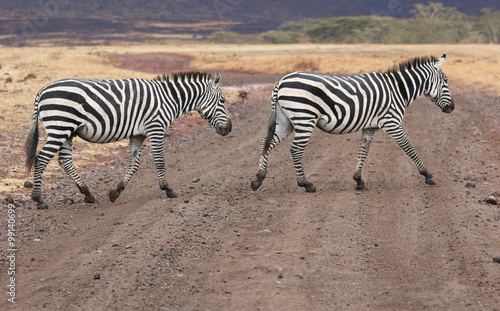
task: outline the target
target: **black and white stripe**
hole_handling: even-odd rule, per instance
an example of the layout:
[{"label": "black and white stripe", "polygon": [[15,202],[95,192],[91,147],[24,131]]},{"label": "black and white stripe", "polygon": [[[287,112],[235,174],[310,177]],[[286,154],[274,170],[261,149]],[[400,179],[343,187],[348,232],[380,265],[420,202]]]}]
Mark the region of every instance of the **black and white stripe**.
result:
[{"label": "black and white stripe", "polygon": [[421,174],[425,176],[427,184],[435,184],[435,181],[415,152],[401,126],[406,107],[419,96],[423,94],[427,97],[446,113],[453,111],[454,105],[448,86],[447,78],[440,69],[447,55],[443,54],[437,61],[434,57],[415,58],[402,63],[385,73],[370,73],[346,77],[327,76],[304,72],[296,72],[286,75],[275,85],[272,96],[272,111],[267,135],[262,140],[260,165],[256,180],[252,181],[251,186],[253,190],[258,189],[265,178],[267,171],[269,151],[295,130],[295,136],[291,149],[292,156],[299,186],[305,187],[307,192],[314,192],[316,189],[314,185],[306,180],[302,163],[305,148],[315,127],[332,134],[341,134],[362,131],[361,143],[358,152],[358,164],[353,178],[357,181],[356,189],[363,189],[365,185],[361,177],[362,169],[375,131],[380,129],[390,135],[413,161]]},{"label": "black and white stripe", "polygon": [[[48,208],[41,196],[42,175],[46,166],[55,154],[59,153],[59,164],[76,183],[81,193],[85,194],[85,201],[93,203],[95,199],[79,175],[75,172],[72,161],[72,137],[78,136],[87,141],[97,143],[106,143],[130,138],[130,159],[128,171],[115,190],[111,191],[109,197],[112,202],[116,200],[138,168],[140,161],[140,155],[143,142],[147,137],[150,141],[155,165],[157,169],[160,187],[170,197],[178,196],[165,180],[164,141],[164,134],[174,119],[192,110],[196,110],[215,127],[218,134],[227,135],[231,130],[231,121],[228,115],[225,98],[219,86],[220,74],[210,75],[206,73],[189,72],[160,77],[154,80],[135,79],[113,80],[83,80],[67,79],[54,82],[41,89],[36,97],[30,132],[26,141],[27,158],[26,163],[28,172],[34,166],[34,187],[31,198],[38,203],[38,208]],[[37,156],[36,154],[38,141],[38,118],[43,124],[47,134],[47,141]]]}]

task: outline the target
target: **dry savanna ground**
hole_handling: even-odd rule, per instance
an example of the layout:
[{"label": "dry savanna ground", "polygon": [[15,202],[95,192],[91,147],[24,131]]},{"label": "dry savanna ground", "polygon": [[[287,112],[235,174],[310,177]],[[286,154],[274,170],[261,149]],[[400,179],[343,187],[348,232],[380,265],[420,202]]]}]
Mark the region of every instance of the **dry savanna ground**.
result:
[{"label": "dry savanna ground", "polygon": [[[3,47],[0,51],[0,132],[7,136],[3,139],[6,143],[0,147],[3,155],[0,161],[0,175],[3,181],[0,185],[0,190],[11,190],[18,187],[23,178],[19,178],[24,166],[21,160],[13,167],[7,164],[20,157],[18,152],[27,131],[35,95],[41,87],[55,80],[65,78],[92,78],[115,79],[134,77],[150,79],[155,76],[150,73],[121,69],[116,61],[102,56],[109,54],[171,53],[195,57],[190,63],[191,68],[209,69],[213,71],[222,70],[256,73],[271,73],[280,74],[300,70],[328,74],[340,74],[345,75],[376,71],[383,71],[405,59],[417,56],[431,55],[440,56],[442,52],[447,52],[448,58],[445,71],[452,83],[497,95],[500,95],[500,82],[498,70],[500,59],[500,48],[496,45],[314,45],[213,45],[185,44],[178,46],[150,45],[79,47],[36,47],[14,48]],[[109,153],[108,146],[86,145],[81,147],[84,153]],[[59,169],[52,163],[48,169]],[[7,130],[13,128],[18,130],[13,132]],[[125,146],[126,142],[117,144]]]},{"label": "dry savanna ground", "polygon": [[[499,310],[500,301],[500,265],[492,259],[500,256],[499,209],[483,200],[500,188],[500,133],[500,82],[498,70],[500,47],[496,45],[228,45],[174,44],[170,45],[148,45],[0,48],[0,194],[16,201],[18,227],[17,302],[11,309],[112,310],[132,309],[145,310]],[[132,55],[147,53],[167,53],[191,57],[190,68],[223,72],[222,81],[235,128],[228,137],[220,137],[194,114],[175,122],[167,138],[167,164],[171,184],[181,197],[169,200],[159,191],[151,157],[146,148],[141,168],[117,202],[109,203],[106,194],[124,174],[128,153],[128,141],[105,145],[89,144],[77,139],[74,145],[75,164],[97,197],[97,204],[84,204],[76,188],[53,160],[44,174],[43,193],[51,208],[40,212],[29,199],[30,191],[22,186],[25,180],[23,147],[36,94],[44,85],[61,78],[153,78],[155,74],[123,68],[105,55]],[[375,137],[365,171],[368,190],[355,192],[353,176],[359,135],[333,136],[315,132],[306,152],[304,167],[319,191],[310,195],[297,187],[287,143],[273,149],[269,174],[261,189],[253,193],[248,186],[258,167],[260,138],[264,135],[269,115],[269,98],[272,85],[281,74],[297,70],[343,75],[385,70],[408,58],[433,54],[438,56],[447,51],[447,60],[442,70],[446,73],[458,108],[451,115],[444,115],[423,97],[408,109],[404,126],[413,145],[438,182],[436,186],[426,186],[413,165],[395,143],[380,132]],[[7,284],[7,256],[1,256],[0,284]],[[238,97],[240,89],[249,92],[246,101]],[[6,224],[6,203],[0,216],[1,223]],[[0,229],[3,238],[7,229]]]}]

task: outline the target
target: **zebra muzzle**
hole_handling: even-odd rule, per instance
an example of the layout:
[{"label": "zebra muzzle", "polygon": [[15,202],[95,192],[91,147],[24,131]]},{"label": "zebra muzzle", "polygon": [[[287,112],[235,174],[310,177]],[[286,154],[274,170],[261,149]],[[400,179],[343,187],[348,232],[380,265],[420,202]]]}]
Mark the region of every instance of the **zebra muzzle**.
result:
[{"label": "zebra muzzle", "polygon": [[450,102],[450,104],[446,106],[441,110],[446,113],[451,113],[454,109],[455,107],[453,99]]},{"label": "zebra muzzle", "polygon": [[220,127],[216,127],[216,131],[218,135],[224,136],[228,135],[232,130],[232,125],[231,118],[230,120],[228,117],[227,122],[225,127],[219,126]]}]

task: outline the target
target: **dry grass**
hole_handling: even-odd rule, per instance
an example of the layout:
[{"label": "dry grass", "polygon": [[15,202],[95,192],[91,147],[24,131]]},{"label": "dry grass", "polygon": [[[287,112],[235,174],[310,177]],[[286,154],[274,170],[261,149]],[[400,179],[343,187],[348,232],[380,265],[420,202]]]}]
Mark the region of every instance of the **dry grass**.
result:
[{"label": "dry grass", "polygon": [[[500,46],[496,45],[315,45],[212,45],[184,44],[171,46],[159,45],[145,45],[78,47],[34,47],[14,48],[2,47],[0,53],[0,137],[4,143],[0,147],[2,158],[0,162],[0,190],[12,190],[24,181],[23,155],[22,148],[32,113],[33,101],[39,89],[50,82],[63,78],[96,78],[113,79],[133,77],[142,78],[152,78],[151,74],[120,69],[111,61],[99,55],[107,53],[173,53],[193,55],[196,59],[191,66],[202,69],[227,69],[271,73],[284,73],[300,70],[329,74],[354,74],[375,71],[382,71],[407,58],[433,54],[439,57],[445,50],[448,54],[448,59],[443,68],[452,84],[481,89],[500,96],[500,79],[498,79],[498,66],[500,59]],[[98,145],[75,142],[75,147],[79,147],[78,156],[89,162],[98,154],[109,154],[109,145]],[[48,169],[61,173],[54,160]],[[7,166],[8,159],[15,159],[17,165]],[[6,79],[12,79],[11,83],[5,83]]]},{"label": "dry grass", "polygon": [[442,69],[449,77],[451,84],[455,83],[469,87],[480,88],[500,96],[500,79],[498,79],[498,66],[500,62],[500,46],[496,45],[314,45],[257,45],[253,46],[223,45],[208,47],[206,52],[193,54],[198,58],[192,64],[201,68],[239,69],[240,70],[271,73],[284,73],[299,70],[304,70],[328,74],[353,74],[377,71],[383,71],[405,59],[417,56],[433,55],[440,56],[443,52],[447,52],[447,61]]}]

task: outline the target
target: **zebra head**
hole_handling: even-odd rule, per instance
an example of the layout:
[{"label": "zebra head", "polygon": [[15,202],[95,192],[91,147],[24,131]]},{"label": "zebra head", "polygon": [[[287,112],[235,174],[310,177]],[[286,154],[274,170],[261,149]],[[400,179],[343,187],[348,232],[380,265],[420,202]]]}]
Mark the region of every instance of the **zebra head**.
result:
[{"label": "zebra head", "polygon": [[431,56],[430,60],[431,74],[428,81],[429,84],[423,94],[428,98],[435,104],[440,107],[443,112],[447,113],[451,113],[454,109],[455,106],[448,85],[448,79],[446,75],[440,69],[444,62],[446,58],[446,52],[440,58],[436,60]]},{"label": "zebra head", "polygon": [[219,73],[214,73],[210,78],[208,87],[205,95],[198,105],[197,110],[203,118],[207,120],[211,125],[215,127],[216,131],[219,135],[225,136],[231,132],[232,128],[232,123],[227,110],[225,97],[221,89],[218,84],[220,80],[221,76]]}]

